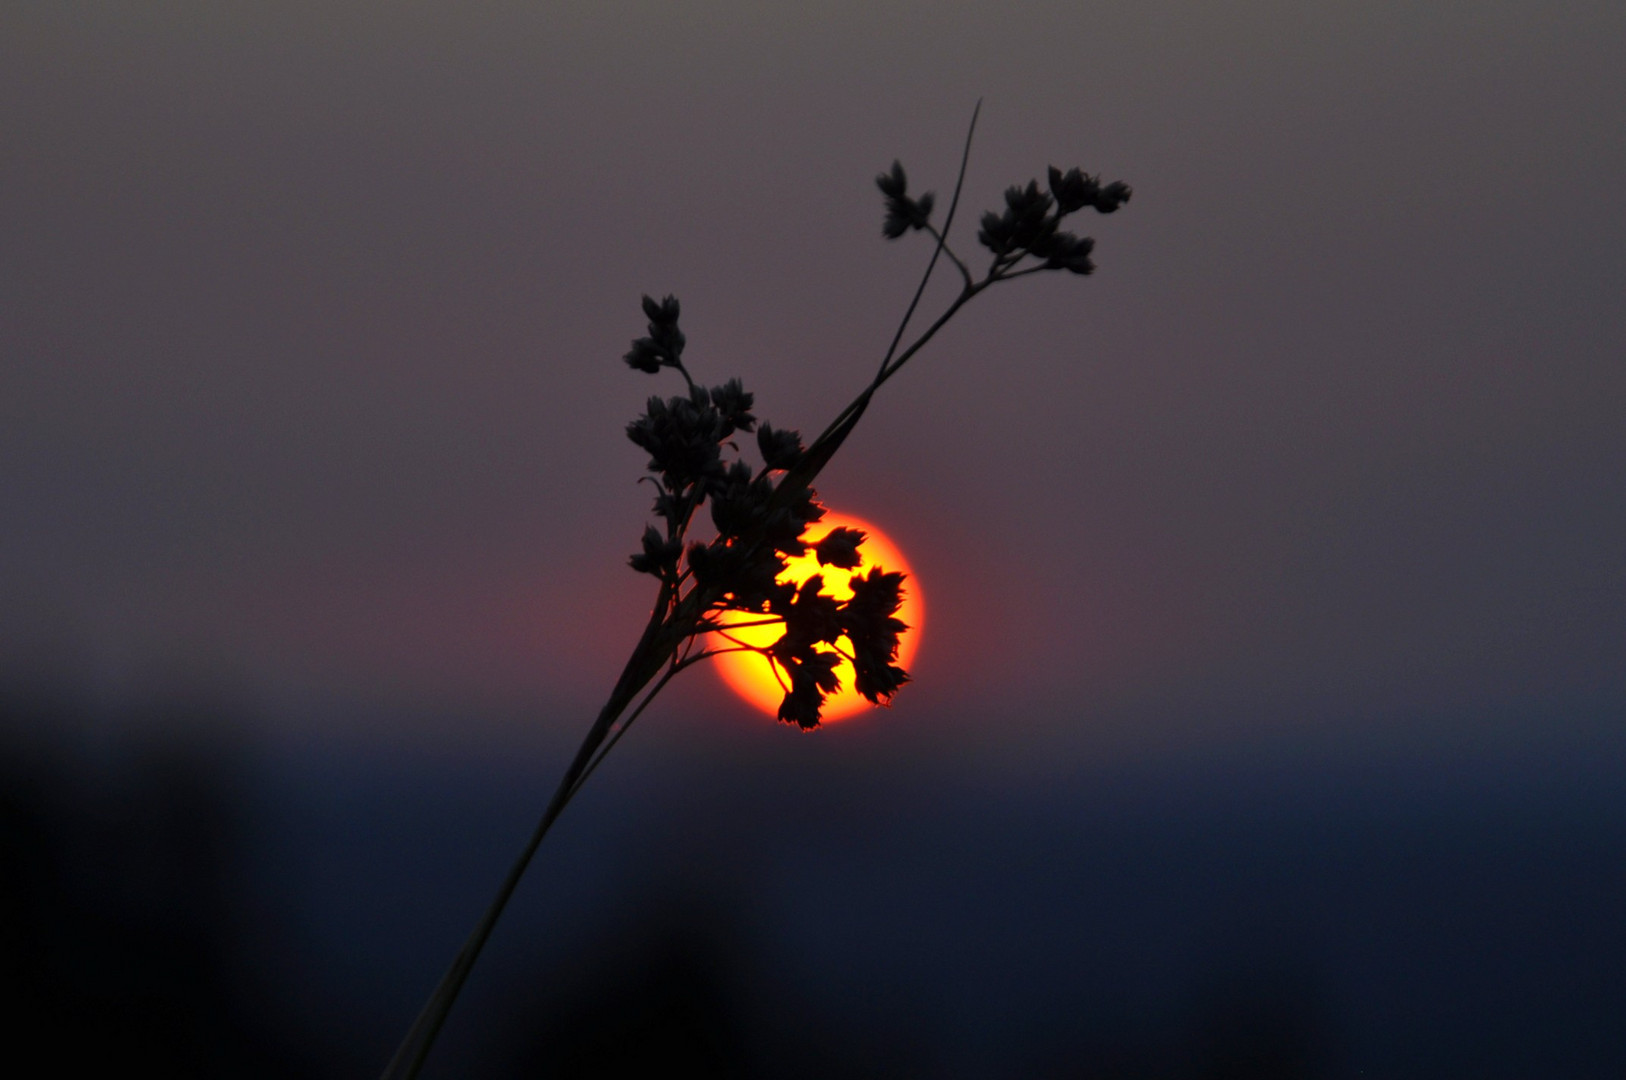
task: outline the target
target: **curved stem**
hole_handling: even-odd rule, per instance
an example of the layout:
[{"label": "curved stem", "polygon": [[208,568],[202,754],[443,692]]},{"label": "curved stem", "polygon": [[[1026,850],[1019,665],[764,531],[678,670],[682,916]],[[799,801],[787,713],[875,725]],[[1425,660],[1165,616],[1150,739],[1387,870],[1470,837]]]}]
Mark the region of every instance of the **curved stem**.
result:
[{"label": "curved stem", "polygon": [[[721,628],[701,625],[717,596],[712,587],[693,586],[686,595],[680,592],[688,571],[670,580],[663,578],[654,610],[614,689],[565,772],[529,840],[509,870],[497,894],[437,986],[383,1072],[381,1080],[412,1080],[417,1076],[480,953],[548,831],[586,781],[665,685],[683,669],[718,653],[749,650],[764,655],[781,687],[790,692],[783,674],[768,649],[746,645]],[[863,415],[876,391],[918,353],[965,304],[995,281],[1025,274],[1003,275],[998,258],[986,278],[975,282],[965,265],[946,245],[960,198],[981,103],[979,99],[968,128],[957,179],[941,232],[929,229],[937,243],[930,261],[871,383],[839,413],[777,485],[771,501],[778,506],[806,490]],[[945,252],[965,281],[959,296],[905,349],[898,351],[937,264]],[[668,521],[668,539],[683,539],[698,501],[699,489],[688,491],[680,521]],[[705,649],[691,656],[694,636],[701,632],[716,632],[735,648]],[[624,721],[616,725],[625,711],[658,673],[660,677]],[[696,385],[680,360],[674,364],[692,392]]]},{"label": "curved stem", "polygon": [[704,627],[702,631],[712,633],[722,633],[723,631],[774,625],[782,625],[786,622],[783,617],[776,616],[755,621],[743,622],[734,622]]},{"label": "curved stem", "polygon": [[[1052,270],[1048,265],[1038,264],[1009,272],[1005,272],[992,279],[990,283],[1008,281]],[[1012,268],[1017,264],[1011,263]]]},{"label": "curved stem", "polygon": [[595,754],[619,716],[667,660],[659,654],[667,609],[670,605],[670,585],[663,583],[655,609],[616,685],[572,761],[531,836],[506,875],[499,890],[423,1008],[382,1073],[382,1080],[412,1080],[417,1076],[485,944],[545,835],[574,795]]},{"label": "curved stem", "polygon": [[[937,242],[927,268],[883,358],[874,385],[878,385],[901,340],[929,282],[938,259],[945,250],[947,237],[951,228],[963,187],[963,182],[969,159],[969,154],[982,102],[980,98],[974,108],[962,152],[962,157],[955,187],[945,219],[942,233],[931,230]],[[962,264],[961,271],[966,275],[968,288],[970,284],[969,275]],[[959,260],[952,255],[957,265]]]},{"label": "curved stem", "polygon": [[583,775],[593,749],[591,738],[583,744],[522,851],[510,869],[492,902],[462,947],[382,1074],[383,1080],[399,1076],[411,1080],[417,1076],[474,964],[540,844],[577,789],[579,777]]},{"label": "curved stem", "polygon": [[954,190],[941,233],[936,233],[937,243],[933,255],[870,385],[845,407],[804,452],[800,461],[788,471],[775,493],[776,501],[810,485],[862,416],[875,392],[910,357],[920,350],[964,303],[987,285],[986,281],[965,287],[948,311],[895,360],[898,348],[946,244],[963,190],[963,184],[976,125],[982,103],[979,98],[968,129]]},{"label": "curved stem", "polygon": [[676,359],[673,365],[685,380],[688,389],[692,392],[695,387],[695,383],[680,359]]},{"label": "curved stem", "polygon": [[672,664],[658,682],[652,687],[634,710],[606,741],[575,783],[570,793],[571,799],[583,787],[589,778],[664,686],[680,671],[690,663],[686,661]]},{"label": "curved stem", "polygon": [[913,343],[887,368],[877,377],[876,388],[895,375],[898,370],[923,348],[948,321],[967,303],[991,284],[993,279],[986,279],[964,290],[960,294],[919,338]]},{"label": "curved stem", "polygon": [[940,234],[936,228],[928,223],[924,228],[940,243],[943,253],[953,262],[960,273],[966,287],[970,287],[973,283],[973,278],[969,269],[966,265],[946,243],[946,234]]}]

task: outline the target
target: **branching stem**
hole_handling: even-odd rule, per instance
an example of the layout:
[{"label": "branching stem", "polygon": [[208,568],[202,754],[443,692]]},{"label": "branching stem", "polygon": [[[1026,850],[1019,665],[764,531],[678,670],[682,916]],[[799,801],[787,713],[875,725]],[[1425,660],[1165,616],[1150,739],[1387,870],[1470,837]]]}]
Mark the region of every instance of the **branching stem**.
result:
[{"label": "branching stem", "polygon": [[[881,378],[898,347],[928,284],[939,257],[946,249],[948,234],[951,228],[961,194],[973,138],[982,103],[980,98],[974,109],[965,140],[954,190],[941,233],[931,227],[931,232],[937,241],[933,254],[884,356],[871,390],[880,384]],[[970,276],[958,258],[950,255],[966,277],[966,287],[970,288]],[[841,422],[844,416],[839,416],[826,431],[826,435]]]},{"label": "branching stem", "polygon": [[[771,647],[752,646],[728,633],[732,630],[787,623],[784,615],[721,626],[709,617],[714,610],[730,608],[728,589],[696,572],[692,562],[679,571],[674,564],[650,570],[660,579],[659,593],[646,626],[611,693],[563,775],[534,830],[490,903],[383,1071],[382,1080],[415,1080],[471,971],[541,843],[561,813],[660,692],[681,670],[722,653],[751,651],[768,658],[772,672],[788,696],[792,690]],[[968,126],[952,196],[941,229],[927,223],[920,225],[935,241],[933,253],[871,381],[793,462],[764,499],[769,517],[804,504],[816,478],[865,413],[876,392],[926,346],[967,303],[995,283],[1057,268],[1056,262],[1014,268],[1034,252],[1025,248],[996,255],[981,280],[947,244],[961,197],[981,104],[979,99]],[[683,545],[694,513],[706,495],[705,482],[689,472],[665,473],[665,484],[655,481],[664,498],[683,497],[680,503],[657,508],[667,516],[667,542]],[[962,289],[926,329],[904,346],[905,337],[935,270],[945,255],[961,277]],[[769,543],[766,526],[728,538],[728,551],[750,560]],[[1106,213],[1128,198],[1128,187],[1118,183],[1105,189],[1112,203],[1096,207]],[[698,387],[674,351],[661,365],[676,367],[693,398]],[[716,634],[731,646],[695,649],[701,633]],[[649,343],[641,339],[628,359],[632,366],[654,371],[640,363],[636,351]],[[1074,171],[1067,177],[1067,184],[1096,183]],[[668,296],[669,324],[675,330],[677,303]],[[855,663],[853,655],[831,641],[838,654]],[[1010,221],[1020,197],[1018,191],[1006,219]],[[765,463],[757,481],[772,472]],[[1052,169],[1052,189],[1060,182]],[[645,297],[646,312],[655,302]]]}]

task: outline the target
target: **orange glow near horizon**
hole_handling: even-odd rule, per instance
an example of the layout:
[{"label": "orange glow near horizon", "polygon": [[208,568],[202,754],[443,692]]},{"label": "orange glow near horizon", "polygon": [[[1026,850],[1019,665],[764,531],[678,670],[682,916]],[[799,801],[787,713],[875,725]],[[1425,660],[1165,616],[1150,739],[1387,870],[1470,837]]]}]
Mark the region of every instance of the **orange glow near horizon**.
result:
[{"label": "orange glow near horizon", "polygon": [[[864,575],[873,567],[906,573],[898,617],[910,627],[900,635],[898,663],[909,670],[916,651],[923,619],[923,603],[914,573],[895,545],[869,522],[828,510],[823,519],[808,528],[803,538],[813,545],[838,526],[862,530],[867,536],[859,551],[863,561],[852,572],[833,566],[820,566],[811,547],[804,555],[787,559],[787,569],[779,580],[800,583],[817,573],[824,576],[823,594],[844,600],[852,596],[849,580],[853,574]],[[743,651],[720,654],[713,661],[726,684],[743,698],[772,716],[776,716],[784,694],[783,671],[772,661],[755,652]],[[874,706],[853,688],[853,667],[845,658],[835,668],[842,688],[826,698],[822,716],[825,721],[841,720]],[[740,627],[729,635],[752,646],[770,646],[784,633],[781,625]],[[764,616],[732,611],[723,618],[724,625],[757,621]],[[843,637],[838,644],[850,652],[850,643]],[[718,640],[711,647],[722,647],[727,643]]]}]

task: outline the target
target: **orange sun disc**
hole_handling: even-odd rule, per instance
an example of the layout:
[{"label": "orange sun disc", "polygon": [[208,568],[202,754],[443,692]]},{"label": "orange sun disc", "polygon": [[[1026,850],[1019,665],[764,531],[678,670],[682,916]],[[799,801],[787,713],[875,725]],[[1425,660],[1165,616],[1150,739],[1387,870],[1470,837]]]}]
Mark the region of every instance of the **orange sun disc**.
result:
[{"label": "orange sun disc", "polygon": [[[860,529],[867,535],[858,552],[862,559],[858,567],[850,571],[833,566],[820,566],[811,547],[803,555],[787,558],[787,567],[778,580],[799,584],[816,574],[823,574],[824,584],[821,593],[844,601],[854,594],[848,582],[853,575],[866,575],[873,567],[906,573],[901,606],[896,616],[909,626],[900,636],[897,663],[908,670],[916,650],[924,616],[919,586],[911,569],[895,545],[871,524],[853,517],[828,511],[821,520],[809,526],[802,538],[812,546],[837,527]],[[738,651],[719,654],[714,661],[724,681],[744,699],[776,717],[789,682],[782,667],[758,652]],[[853,686],[854,669],[850,661],[842,659],[835,670],[842,687],[826,698],[821,717],[827,721],[841,720],[872,706]],[[769,647],[783,635],[783,625],[758,625],[726,630],[728,637],[754,647]],[[721,620],[723,627],[762,621],[765,615],[734,611],[726,613]],[[731,643],[718,632],[707,647],[726,648]],[[851,642],[845,636],[836,643],[842,651],[851,653]]]}]

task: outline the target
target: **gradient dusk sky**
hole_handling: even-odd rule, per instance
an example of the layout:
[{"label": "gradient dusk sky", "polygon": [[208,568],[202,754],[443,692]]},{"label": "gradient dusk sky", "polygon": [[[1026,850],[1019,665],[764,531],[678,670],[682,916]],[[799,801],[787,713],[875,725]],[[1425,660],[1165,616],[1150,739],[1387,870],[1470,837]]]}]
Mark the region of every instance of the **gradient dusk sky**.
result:
[{"label": "gradient dusk sky", "polygon": [[651,504],[625,424],[673,381],[627,370],[643,293],[681,297],[689,367],[708,385],[741,376],[766,420],[815,434],[870,378],[930,252],[919,235],[887,243],[875,176],[895,159],[945,201],[974,103],[984,101],[956,238],[973,255],[976,216],[1053,163],[1133,184],[1127,208],[1089,221],[1097,273],[1034,277],[982,295],[879,397],[817,485],[829,506],[882,527],[913,563],[928,613],[913,678],[892,707],[805,737],[756,712],[703,670],[676,680],[551,834],[438,1044],[430,1075],[536,1077],[593,1039],[618,1049],[643,1003],[754,1065],[693,1075],[768,1077],[1559,1078],[1626,1075],[1626,5],[1617,0],[1021,2],[530,0],[84,3],[0,3],[0,910],[11,913],[0,980],[13,1030],[78,1073],[319,1077],[376,1076],[511,860],[641,630],[654,589],[628,568]]},{"label": "gradient dusk sky", "polygon": [[[914,559],[933,614],[916,675],[889,719],[924,725],[951,711],[966,732],[996,713],[1001,744],[1178,741],[1209,724],[1311,729],[1457,724],[1507,705],[1578,704],[1619,717],[1626,698],[1626,96],[1619,92],[1626,10],[1611,3],[503,4],[14,4],[0,20],[0,648],[12,669],[63,669],[116,688],[156,672],[195,672],[259,690],[526,707],[573,731],[608,686],[646,611],[648,584],[625,569],[649,502],[623,426],[657,384],[620,364],[645,292],[680,295],[697,374],[743,377],[771,421],[816,431],[867,377],[928,253],[922,242],[883,243],[874,174],[900,157],[917,186],[946,193],[972,103],[986,99],[967,187],[972,214],[1053,162],[1132,182],[1131,207],[1087,223],[1098,241],[1095,277],[1027,281],[979,300],[882,399],[819,485],[826,502],[880,523]],[[692,700],[730,700],[704,675]]]}]

